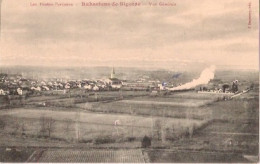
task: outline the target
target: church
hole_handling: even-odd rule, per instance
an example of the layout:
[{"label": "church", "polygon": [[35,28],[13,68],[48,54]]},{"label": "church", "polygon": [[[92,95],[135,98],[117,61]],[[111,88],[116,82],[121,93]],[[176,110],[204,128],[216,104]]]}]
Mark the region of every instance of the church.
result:
[{"label": "church", "polygon": [[108,80],[108,84],[113,88],[111,89],[120,89],[122,86],[122,81],[117,78],[116,77],[115,70],[113,66],[110,77]]}]

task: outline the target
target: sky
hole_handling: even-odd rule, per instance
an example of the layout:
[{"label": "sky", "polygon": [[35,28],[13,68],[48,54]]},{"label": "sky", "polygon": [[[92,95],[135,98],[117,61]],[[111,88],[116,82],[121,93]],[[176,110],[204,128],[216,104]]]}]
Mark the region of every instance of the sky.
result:
[{"label": "sky", "polygon": [[[2,0],[1,21],[0,65],[21,65],[60,66],[99,66],[132,67],[187,68],[199,64],[234,67],[243,69],[258,69],[258,64],[259,60],[258,55],[259,4],[258,0],[220,0],[216,1],[210,0],[137,0],[133,1],[127,0],[90,0],[86,1],[82,0],[22,0]],[[81,2],[142,2],[141,7],[91,7],[81,6]],[[74,7],[47,7],[39,6],[40,2],[51,3],[73,3]],[[160,3],[158,2],[171,3],[175,3],[176,6],[165,7],[159,6],[148,6],[149,2]],[[248,28],[249,17],[251,17],[251,23],[250,28]],[[38,6],[29,6],[33,3],[37,3]]]}]

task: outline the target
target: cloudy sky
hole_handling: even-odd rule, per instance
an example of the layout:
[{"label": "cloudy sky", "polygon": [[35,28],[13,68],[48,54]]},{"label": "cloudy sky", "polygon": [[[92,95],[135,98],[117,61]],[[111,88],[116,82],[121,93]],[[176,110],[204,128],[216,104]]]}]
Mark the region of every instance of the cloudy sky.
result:
[{"label": "cloudy sky", "polygon": [[[166,0],[134,0],[145,4],[140,7],[82,7],[79,0],[18,0],[3,0],[2,5],[1,20],[1,33],[0,64],[5,65],[34,65],[57,66],[135,66],[140,67],[145,66],[162,67],[174,67],[174,65],[185,67],[199,63],[219,66],[221,65],[232,66],[242,68],[258,68],[258,18],[259,8],[258,0]],[[56,2],[63,3],[73,3],[74,7],[44,7],[40,6],[32,7],[29,3],[40,3],[38,2],[52,3]],[[151,7],[146,4],[149,2],[173,2],[177,5],[173,7]],[[112,0],[93,0],[88,2],[111,2]],[[251,10],[251,28],[248,28],[249,16]],[[129,0],[113,0],[116,1],[133,2]]]}]

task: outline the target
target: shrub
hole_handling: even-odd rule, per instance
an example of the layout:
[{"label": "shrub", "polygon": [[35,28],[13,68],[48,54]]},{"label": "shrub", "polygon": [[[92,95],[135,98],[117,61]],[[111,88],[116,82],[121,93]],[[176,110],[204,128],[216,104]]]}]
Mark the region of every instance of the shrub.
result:
[{"label": "shrub", "polygon": [[111,143],[115,143],[116,140],[113,138],[109,136],[100,136],[95,139],[94,140],[94,144],[102,144]]},{"label": "shrub", "polygon": [[3,130],[4,129],[6,124],[5,123],[3,120],[0,120],[0,129]]},{"label": "shrub", "polygon": [[78,141],[80,142],[78,143],[90,143],[94,141],[91,139],[82,139]]},{"label": "shrub", "polygon": [[130,142],[134,141],[135,139],[136,141],[136,137],[129,137],[126,139]]},{"label": "shrub", "polygon": [[146,148],[151,146],[151,138],[145,135],[144,138],[143,137],[141,144],[142,142],[142,148]]}]

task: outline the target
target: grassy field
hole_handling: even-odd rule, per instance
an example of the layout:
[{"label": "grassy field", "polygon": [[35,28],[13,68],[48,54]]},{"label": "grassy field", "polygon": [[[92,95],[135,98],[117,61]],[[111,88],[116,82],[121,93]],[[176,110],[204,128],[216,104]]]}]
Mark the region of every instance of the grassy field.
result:
[{"label": "grassy field", "polygon": [[202,101],[202,100],[206,101],[204,100],[216,100],[221,97],[223,96],[220,94],[204,94],[202,93],[198,94],[197,91],[189,91],[185,92],[173,92],[172,94],[164,96],[167,98],[168,96],[168,98],[177,99],[181,99],[188,100],[186,99],[198,100]]},{"label": "grassy field", "polygon": [[192,118],[201,120],[209,118],[212,112],[203,108],[195,108],[179,106],[160,105],[156,105],[147,103],[143,104],[137,103],[133,103],[129,104],[129,102],[121,101],[114,101],[116,102],[104,103],[101,102],[97,103],[85,103],[77,104],[76,106],[82,109],[91,111],[95,112],[112,113],[120,113],[131,114],[149,116],[151,115],[156,116],[163,116],[175,118],[186,118],[187,116]]},{"label": "grassy field", "polygon": [[239,122],[241,121],[231,122],[216,122],[213,124],[209,126],[207,126],[204,130],[203,128],[203,132],[207,133],[208,132],[219,132],[226,133],[224,132],[231,133],[237,133],[235,132],[245,133],[258,134],[259,130],[258,126],[256,126],[258,122],[259,121],[252,120],[250,121],[245,121]]},{"label": "grassy field", "polygon": [[[100,114],[96,113],[76,112],[55,111],[47,110],[23,109],[16,109],[14,110],[10,110],[2,111],[0,118],[5,122],[5,126],[4,131],[10,133],[18,133],[16,134],[24,133],[30,135],[38,135],[42,124],[41,119],[43,117],[48,118],[52,118],[55,122],[53,126],[53,131],[51,134],[52,137],[57,138],[73,140],[78,137],[77,131],[80,131],[79,137],[83,140],[87,140],[102,136],[110,136],[122,138],[129,137],[133,136],[137,138],[147,135],[151,136],[152,130],[156,120],[159,120],[164,123],[166,127],[176,127],[176,131],[195,125],[198,126],[203,122],[197,120],[179,119],[171,118],[153,117],[133,116],[129,115],[111,114]],[[119,120],[119,125],[115,125],[115,120]]]},{"label": "grassy field", "polygon": [[30,96],[26,98],[23,102],[23,104],[28,105],[33,105],[37,107],[42,106],[51,106],[58,107],[73,108],[77,106],[75,105],[81,103],[98,102],[103,102],[120,100],[124,98],[128,98],[127,99],[135,97],[145,96],[149,94],[149,92],[143,91],[137,91],[139,92],[131,91],[110,91],[92,92],[81,89],[73,89],[71,90],[66,92],[66,94],[57,94],[56,95],[54,91],[45,91],[39,96]]},{"label": "grassy field", "polygon": [[[231,100],[225,101],[216,102],[213,104],[205,107],[205,110],[212,111],[212,119],[217,120],[204,128],[196,132],[191,139],[186,139],[175,141],[171,144],[174,146],[180,146],[189,149],[194,149],[198,150],[203,149],[209,150],[233,152],[233,151],[252,155],[258,155],[259,139],[259,103],[258,88],[256,88],[248,92]],[[228,144],[230,140],[233,144]]]},{"label": "grassy field", "polygon": [[55,96],[60,98],[71,97],[86,97],[86,98],[97,95],[98,97],[103,98],[113,98],[122,96],[125,97],[142,96],[150,94],[148,93],[150,92],[142,91],[137,91],[139,92],[133,91],[95,91],[88,91],[84,89],[81,89],[77,88],[75,89],[67,90],[66,93],[60,92],[60,94],[56,94],[56,91],[43,91],[43,96]]},{"label": "grassy field", "polygon": [[209,100],[196,100],[186,99],[188,100],[182,99],[178,99],[160,98],[140,98],[140,99],[122,100],[118,102],[124,103],[129,106],[130,105],[134,104],[149,105],[159,105],[157,106],[165,105],[171,107],[183,107],[181,106],[188,107],[197,107],[202,106],[211,102],[213,101]]},{"label": "grassy field", "polygon": [[59,98],[56,96],[43,96],[41,101],[41,98],[33,97],[27,99],[27,103],[31,105],[42,106],[42,103],[46,103],[46,107],[63,107],[63,110],[74,110],[70,108],[79,108],[90,111],[94,112],[113,113],[120,113],[140,115],[145,115],[162,116],[178,118],[187,118],[187,116],[196,119],[204,120],[209,118],[211,114],[210,110],[205,110],[204,107],[209,105],[215,102],[220,95],[199,94],[193,91],[185,92],[177,92],[170,95],[159,96],[155,97],[149,96],[144,96],[149,93],[141,91],[136,92],[132,91],[107,91],[105,92],[88,93],[81,97],[77,96],[64,98]]},{"label": "grassy field", "polygon": [[[144,115],[163,116],[177,118],[185,118],[189,117],[194,119],[198,119],[202,120],[210,118],[211,114],[211,110],[205,110],[204,108],[210,104],[215,103],[217,96],[206,95],[200,94],[193,92],[189,92],[187,93],[173,93],[173,95],[162,96],[154,97],[148,96],[136,97],[129,99],[107,102],[93,102],[79,103],[75,105],[76,107],[94,112],[113,113],[124,113],[129,114]],[[183,98],[187,95],[187,99]],[[198,96],[196,99],[192,97]]]},{"label": "grassy field", "polygon": [[[219,119],[238,120],[248,120],[246,119],[253,120],[258,120],[259,116],[259,102],[258,97],[254,97],[256,98],[250,99],[237,98],[229,101],[217,102],[214,105],[206,107],[207,109],[212,111],[213,113],[213,117]],[[246,96],[246,93],[245,95],[242,96]]]},{"label": "grassy field", "polygon": [[3,162],[26,162],[26,161],[32,153],[33,153],[34,149],[28,148],[17,148],[11,147],[13,148],[5,147],[0,147],[0,161]]},{"label": "grassy field", "polygon": [[110,162],[117,163],[143,163],[145,162],[143,156],[142,151],[138,149],[122,150],[85,150],[65,149],[54,150],[56,149],[52,150],[48,150],[44,151],[42,155],[38,161],[32,161],[35,162],[46,162],[44,163],[53,162],[57,162],[57,163],[61,162],[66,163],[70,162],[91,163],[112,163]]},{"label": "grassy field", "polygon": [[217,153],[197,152],[186,152],[188,151],[180,152],[182,151],[177,152],[171,151],[157,150],[153,150],[149,151],[150,150],[146,151],[149,157],[151,163],[170,163],[174,161],[174,162],[181,163],[185,162],[186,163],[217,163],[215,162],[220,163],[235,163],[240,162],[238,163],[245,162],[250,162],[245,159],[240,154],[224,153]]}]

